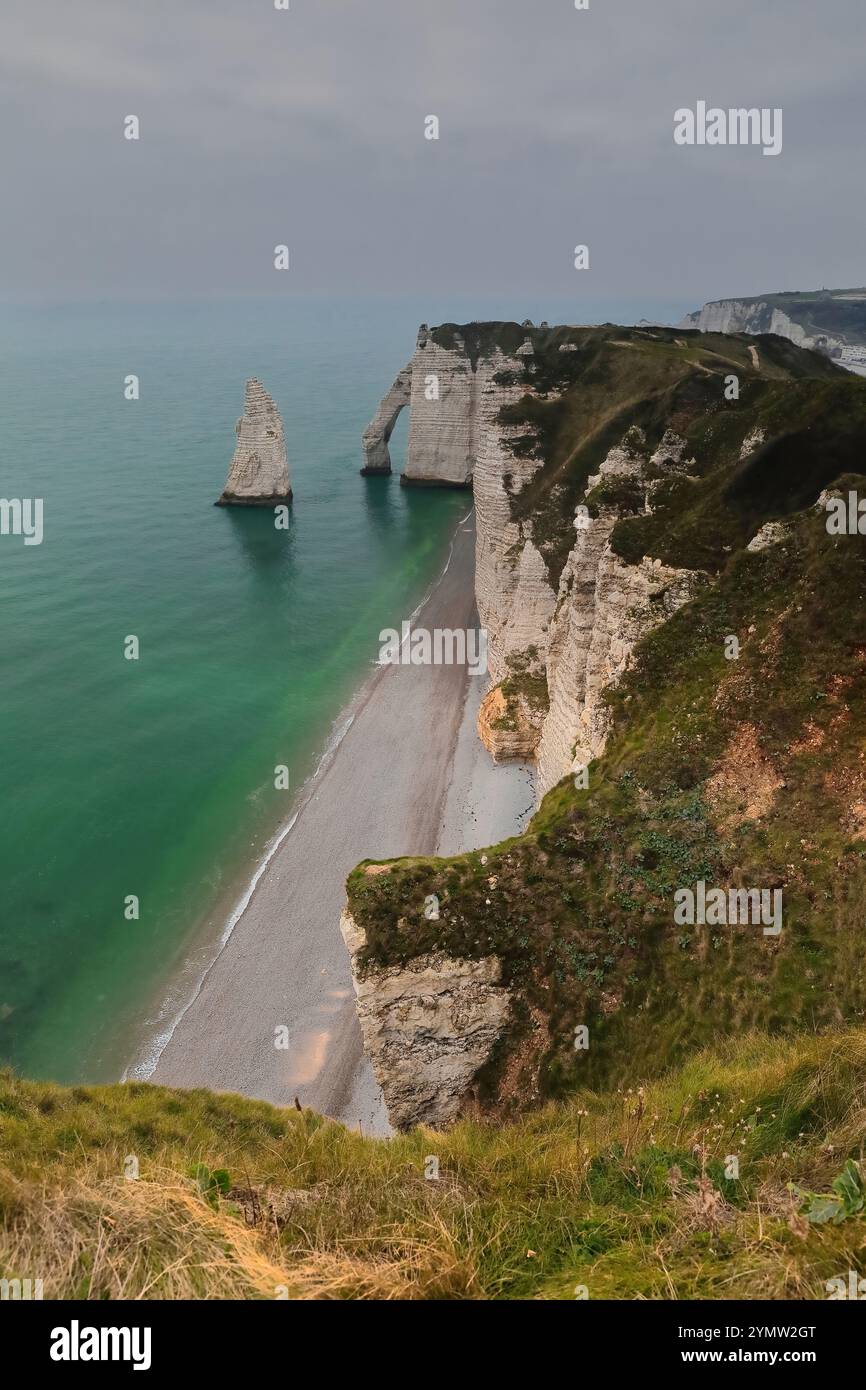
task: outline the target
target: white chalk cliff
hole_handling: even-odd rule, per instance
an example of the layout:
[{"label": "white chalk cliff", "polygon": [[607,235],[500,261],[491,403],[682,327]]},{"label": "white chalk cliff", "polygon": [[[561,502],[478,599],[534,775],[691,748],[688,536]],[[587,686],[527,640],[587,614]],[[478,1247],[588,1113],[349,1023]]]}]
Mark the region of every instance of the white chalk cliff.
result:
[{"label": "white chalk cliff", "polygon": [[[408,404],[410,421],[404,482],[473,487],[476,515],[476,599],[482,626],[487,629],[491,689],[478,722],[481,734],[494,756],[537,756],[539,798],[578,763],[597,757],[604,747],[608,721],[602,693],[621,676],[640,637],[692,595],[692,575],[649,561],[629,566],[613,555],[608,542],[620,513],[615,506],[604,507],[579,531],[558,582],[554,583],[530,522],[514,520],[511,503],[545,464],[538,452],[514,451],[513,442],[526,434],[526,425],[502,423],[501,409],[531,394],[536,334],[528,324],[511,338],[520,345],[507,353],[497,344],[495,332],[478,335],[488,346],[471,354],[459,330],[419,330],[415,354],[388,391],[364,435],[365,473],[391,472],[387,444],[398,414]],[[685,471],[681,443],[669,432],[651,459],[633,430],[629,438],[609,451],[590,487],[608,477],[632,477],[639,486],[646,464]],[[550,706],[543,716],[518,697],[507,710],[497,687],[510,675],[514,658],[534,676],[546,675]],[[579,352],[579,345],[564,341],[558,351]],[[645,507],[650,510],[652,485],[647,483]]]},{"label": "white chalk cliff", "polygon": [[681,322],[680,327],[697,329],[703,332],[725,333],[774,334],[788,338],[799,346],[807,348],[816,348],[820,345],[835,345],[835,340],[830,340],[824,335],[819,339],[808,334],[781,309],[762,300],[723,300],[706,303],[700,310],[686,316]]},{"label": "white chalk cliff", "polygon": [[495,361],[486,359],[473,363],[460,336],[455,332],[452,346],[440,346],[423,324],[418,333],[416,350],[410,362],[401,370],[363,435],[364,474],[386,474],[391,472],[388,441],[400,411],[408,404],[410,412],[406,465],[400,480],[405,484],[471,487],[475,459],[480,443],[480,397],[492,372],[498,370]]},{"label": "white chalk cliff", "polygon": [[[500,410],[530,394],[534,349],[531,331],[512,354],[493,344],[472,362],[458,333],[451,348],[439,347],[422,325],[415,354],[405,371],[411,376],[408,472],[417,482],[472,480],[476,513],[476,596],[481,624],[488,632],[488,660],[494,688],[509,674],[509,658],[535,652],[528,669],[546,674],[550,703],[544,719],[537,719],[538,798],[570,771],[574,760],[587,761],[603,751],[608,719],[601,695],[622,674],[640,637],[692,595],[690,572],[669,569],[651,561],[627,566],[611,552],[608,541],[620,511],[607,506],[579,532],[557,585],[553,584],[530,522],[513,520],[511,502],[544,465],[543,458],[513,451],[512,443],[526,432],[526,425],[501,423]],[[590,485],[612,475],[641,477],[645,464],[666,461],[680,472],[682,445],[669,434],[651,459],[633,433],[631,441],[612,448]],[[521,721],[523,737],[513,742],[515,755],[527,756],[526,721]],[[439,381],[439,399],[428,399],[431,374]],[[364,443],[369,457],[377,436],[367,433]]]},{"label": "white chalk cliff", "polygon": [[[487,628],[490,671],[494,685],[508,676],[510,658],[534,648],[547,680],[549,707],[539,726],[536,787],[539,799],[576,765],[585,764],[602,754],[610,720],[602,694],[625,672],[637,641],[691,597],[698,580],[691,571],[671,568],[651,559],[627,565],[610,549],[610,536],[620,515],[619,507],[599,505],[597,517],[584,516],[555,589],[529,524],[512,522],[508,509],[508,492],[523,487],[534,468],[515,469],[507,450],[507,437],[514,428],[490,423],[483,462],[474,479],[477,515],[476,594],[481,624]],[[629,430],[629,437],[611,450],[589,483],[588,492],[608,477],[631,478],[642,486],[644,466],[652,460],[658,470],[661,454],[677,469],[672,448],[661,450],[650,460],[639,431]],[[651,485],[646,485],[644,507],[650,510]]]},{"label": "white chalk cliff", "polygon": [[244,411],[236,425],[237,443],[223,491],[216,505],[271,506],[290,501],[292,497],[282,419],[272,398],[256,377],[246,381]]},{"label": "white chalk cliff", "polygon": [[[501,422],[501,409],[532,393],[534,344],[530,333],[512,353],[493,344],[472,362],[459,336],[452,347],[439,347],[422,327],[416,352],[389,392],[363,438],[368,471],[388,470],[387,437],[408,392],[412,414],[407,465],[413,481],[446,483],[472,480],[476,513],[476,599],[482,627],[487,629],[491,685],[479,718],[479,733],[495,756],[536,756],[538,799],[575,767],[602,754],[610,720],[602,694],[620,679],[640,638],[690,599],[702,577],[649,559],[628,565],[614,553],[609,542],[621,508],[603,501],[576,524],[574,543],[557,580],[553,580],[531,519],[515,520],[511,503],[545,464],[539,451],[511,448],[527,426]],[[353,966],[363,1036],[394,1125],[445,1124],[455,1118],[471,1093],[473,1076],[488,1057],[508,1015],[508,993],[499,987],[497,961],[457,961],[440,954],[387,970],[358,964],[363,936],[347,912],[342,925]],[[684,442],[669,430],[653,452],[638,429],[632,428],[605,456],[586,493],[612,479],[633,486],[650,512],[653,490],[667,473],[688,473]],[[547,685],[549,708],[516,695],[507,708],[500,685],[517,671]],[[429,399],[429,376],[438,378],[439,400]]]},{"label": "white chalk cliff", "polygon": [[[692,595],[691,575],[650,561],[631,566],[615,557],[608,542],[620,513],[616,506],[602,507],[575,536],[574,546],[555,584],[529,521],[515,521],[510,503],[544,465],[542,457],[513,450],[513,442],[526,433],[526,425],[501,423],[501,408],[531,394],[534,348],[531,330],[513,352],[504,352],[495,342],[473,359],[458,331],[451,331],[451,346],[441,346],[422,324],[415,353],[385,397],[364,436],[365,472],[390,472],[387,441],[398,413],[408,403],[411,411],[405,479],[415,483],[473,485],[476,514],[476,596],[481,624],[488,632],[488,660],[494,688],[510,674],[509,658],[520,658],[533,675],[546,674],[550,704],[545,716],[519,718],[518,738],[490,738],[502,702],[489,697],[481,724],[487,743],[499,758],[511,748],[515,756],[538,755],[538,797],[569,772],[574,760],[585,763],[602,752],[608,726],[602,692],[620,678],[640,637]],[[611,477],[631,477],[640,485],[645,465],[665,463],[681,472],[682,443],[669,434],[651,459],[634,432],[610,450],[589,486]],[[647,484],[645,508],[651,508],[651,486]],[[535,730],[537,749],[526,747]]]}]

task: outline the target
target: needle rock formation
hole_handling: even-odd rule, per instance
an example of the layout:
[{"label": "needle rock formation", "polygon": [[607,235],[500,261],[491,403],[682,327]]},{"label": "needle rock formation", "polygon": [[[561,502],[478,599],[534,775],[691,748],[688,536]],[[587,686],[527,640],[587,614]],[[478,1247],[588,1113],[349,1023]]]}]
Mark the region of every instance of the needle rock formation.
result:
[{"label": "needle rock formation", "polygon": [[273,399],[257,379],[253,378],[246,381],[244,412],[236,424],[237,444],[230,466],[224,490],[215,505],[268,506],[288,503],[292,498],[282,420]]}]

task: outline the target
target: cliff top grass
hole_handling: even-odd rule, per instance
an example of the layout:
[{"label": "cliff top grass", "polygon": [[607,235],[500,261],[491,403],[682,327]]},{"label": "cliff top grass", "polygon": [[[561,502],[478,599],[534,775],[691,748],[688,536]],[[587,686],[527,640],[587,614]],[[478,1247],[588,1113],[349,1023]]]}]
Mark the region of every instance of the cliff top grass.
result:
[{"label": "cliff top grass", "polygon": [[[666,495],[655,495],[653,513],[621,522],[611,542],[616,553],[632,563],[647,555],[670,564],[717,573],[766,521],[782,519],[814,502],[823,489],[841,476],[861,473],[866,432],[866,381],[849,375],[821,380],[750,382],[740,399],[698,416],[684,430],[688,475],[668,478]],[[745,442],[758,430],[764,439],[740,457]]]},{"label": "cliff top grass", "polygon": [[[786,1041],[754,1035],[739,1037],[644,1086],[638,1066],[620,1093],[583,1093],[498,1128],[466,1119],[444,1134],[422,1129],[385,1141],[368,1139],[314,1115],[234,1097],[132,1084],[68,1089],[0,1075],[0,1279],[43,1279],[44,1298],[560,1299],[827,1298],[827,1281],[865,1272],[866,1224],[862,1208],[866,1031],[859,1029]],[[432,1158],[438,1161],[438,1181],[427,1180]],[[138,1165],[138,1179],[126,1180],[133,1159]]]},{"label": "cliff top grass", "polygon": [[[539,461],[533,476],[510,500],[512,519],[521,524],[543,556],[554,587],[574,541],[573,517],[576,505],[586,499],[588,479],[631,428],[643,432],[648,458],[671,429],[684,443],[689,475],[712,475],[719,492],[737,467],[742,442],[759,427],[782,453],[792,435],[801,456],[797,467],[817,484],[811,495],[788,498],[782,485],[750,510],[742,505],[737,518],[722,517],[708,529],[721,545],[736,544],[755,516],[795,509],[814,497],[825,480],[860,467],[859,451],[866,406],[866,384],[823,357],[775,336],[722,335],[661,328],[632,329],[607,326],[569,331],[579,350],[560,353],[558,341],[540,341],[522,368],[527,395],[500,410],[500,421],[520,430],[510,441],[515,457]],[[679,563],[717,569],[720,553],[710,550]],[[726,380],[733,374],[739,379],[739,399],[725,399]]]}]

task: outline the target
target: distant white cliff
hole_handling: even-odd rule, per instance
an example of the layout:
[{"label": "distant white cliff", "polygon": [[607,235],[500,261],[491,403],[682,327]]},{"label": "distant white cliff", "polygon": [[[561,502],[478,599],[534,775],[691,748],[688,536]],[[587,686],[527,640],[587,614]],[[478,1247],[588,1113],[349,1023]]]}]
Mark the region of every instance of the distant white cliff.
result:
[{"label": "distant white cliff", "polygon": [[686,316],[679,326],[686,328],[695,328],[703,332],[760,334],[771,333],[788,338],[799,346],[807,348],[818,347],[818,340],[811,337],[800,324],[793,321],[785,312],[763,300],[738,300],[732,299],[706,303],[700,310]]},{"label": "distant white cliff", "polygon": [[783,293],[743,299],[727,299],[709,302],[683,319],[678,327],[706,332],[724,333],[774,334],[788,339],[801,347],[821,352],[856,374],[866,375],[866,289],[826,290],[804,293]]}]

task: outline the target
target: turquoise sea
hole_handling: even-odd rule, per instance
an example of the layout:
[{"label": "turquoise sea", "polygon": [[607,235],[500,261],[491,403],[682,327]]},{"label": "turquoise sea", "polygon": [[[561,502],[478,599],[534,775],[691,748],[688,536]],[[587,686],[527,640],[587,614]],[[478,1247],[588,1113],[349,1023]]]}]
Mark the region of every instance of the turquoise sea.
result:
[{"label": "turquoise sea", "polygon": [[[143,1020],[193,941],[216,933],[327,742],[335,719],[376,658],[378,631],[407,617],[440,571],[467,494],[400,488],[398,479],[362,479],[360,436],[380,397],[411,353],[419,320],[479,317],[478,306],[449,305],[436,317],[425,305],[303,302],[198,304],[4,309],[0,333],[0,496],[44,499],[43,544],[24,546],[22,537],[0,535],[0,693],[2,796],[0,847],[0,1058],[25,1074],[65,1081],[117,1079],[137,1044]],[[214,508],[230,460],[246,377],[259,376],[283,414],[295,498],[289,530],[276,531],[272,512]],[[396,468],[405,447],[405,412],[391,444]],[[124,400],[126,374],[140,376],[141,400]],[[273,787],[278,763],[290,770],[290,792]],[[124,639],[138,636],[140,660],[124,660]],[[131,894],[140,900],[139,920],[126,920],[124,904]]]}]

